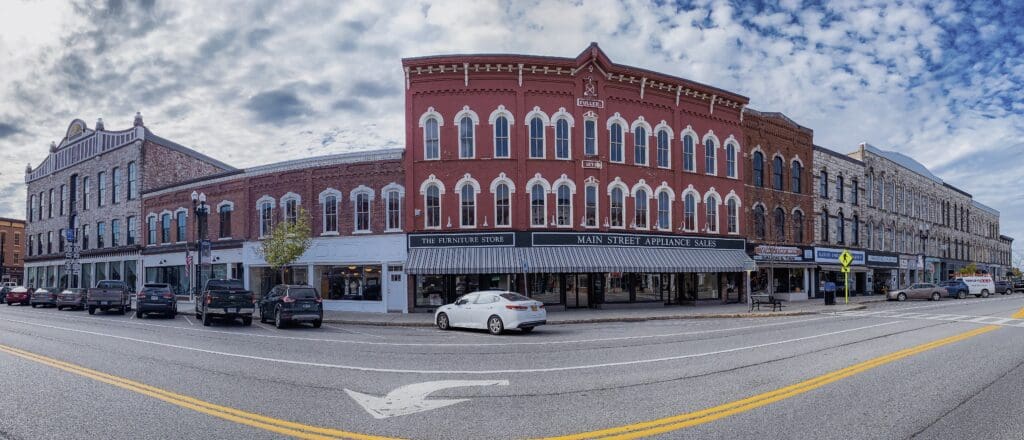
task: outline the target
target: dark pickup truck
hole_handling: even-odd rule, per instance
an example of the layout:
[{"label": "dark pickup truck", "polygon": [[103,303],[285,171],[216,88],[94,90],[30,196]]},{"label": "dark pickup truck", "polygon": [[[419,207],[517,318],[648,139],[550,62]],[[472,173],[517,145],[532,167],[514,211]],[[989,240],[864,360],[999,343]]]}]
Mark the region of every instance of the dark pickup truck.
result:
[{"label": "dark pickup truck", "polygon": [[95,314],[96,309],[103,311],[116,310],[120,314],[124,314],[132,309],[131,295],[127,285],[124,281],[114,280],[105,280],[97,282],[96,287],[87,290],[87,298],[86,302],[89,315]]},{"label": "dark pickup truck", "polygon": [[204,326],[209,326],[213,317],[232,320],[240,318],[244,326],[251,326],[255,303],[254,293],[245,289],[241,280],[212,279],[207,281],[201,295],[195,302],[195,313],[196,319],[201,320]]}]

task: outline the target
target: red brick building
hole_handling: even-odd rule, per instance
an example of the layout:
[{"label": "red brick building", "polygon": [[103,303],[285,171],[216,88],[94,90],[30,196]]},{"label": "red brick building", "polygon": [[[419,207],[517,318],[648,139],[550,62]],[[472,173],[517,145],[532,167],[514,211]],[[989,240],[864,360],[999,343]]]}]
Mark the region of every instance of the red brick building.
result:
[{"label": "red brick building", "polygon": [[24,279],[23,270],[24,264],[24,248],[23,241],[26,237],[25,230],[25,220],[6,218],[0,218],[0,264],[0,282],[12,282],[19,285]]},{"label": "red brick building", "polygon": [[403,59],[406,78],[406,124],[405,187],[415,192],[407,199],[406,226],[411,235],[408,273],[416,275],[414,305],[428,308],[468,290],[488,288],[516,289],[550,303],[573,307],[642,302],[684,303],[739,300],[743,285],[739,275],[753,264],[744,254],[746,151],[741,114],[747,97],[674,76],[613,63],[595,43],[575,58],[511,55],[458,55]]}]

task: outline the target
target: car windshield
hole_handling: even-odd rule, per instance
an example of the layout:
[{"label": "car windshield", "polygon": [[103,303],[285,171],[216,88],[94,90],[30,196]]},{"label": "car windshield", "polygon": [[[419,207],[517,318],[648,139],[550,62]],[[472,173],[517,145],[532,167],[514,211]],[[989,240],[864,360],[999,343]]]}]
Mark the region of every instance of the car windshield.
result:
[{"label": "car windshield", "polygon": [[517,293],[513,293],[509,292],[510,293],[504,293],[499,296],[509,301],[514,302],[527,301],[531,301],[531,298]]},{"label": "car windshield", "polygon": [[311,288],[294,288],[288,291],[288,296],[295,299],[316,299],[318,296],[316,290]]}]

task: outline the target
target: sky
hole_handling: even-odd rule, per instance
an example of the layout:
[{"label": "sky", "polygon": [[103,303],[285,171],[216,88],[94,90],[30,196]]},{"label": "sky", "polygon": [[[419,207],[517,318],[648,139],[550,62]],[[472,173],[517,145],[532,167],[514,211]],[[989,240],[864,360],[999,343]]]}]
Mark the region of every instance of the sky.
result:
[{"label": "sky", "polygon": [[225,1],[211,2],[3,0],[0,23],[0,216],[25,217],[25,164],[37,165],[45,158],[51,141],[59,142],[72,119],[81,118],[92,127],[100,116],[109,130],[128,129],[137,110],[153,132],[241,168],[312,155],[404,146],[402,57],[455,53],[515,53],[575,57],[593,40],[616,62],[687,78],[748,96],[753,109],[781,112],[815,132],[815,143],[842,152],[853,151],[861,141],[912,156],[946,181],[974,195],[976,200],[1001,211],[1002,233],[1019,238],[1014,254],[1024,254],[1024,1],[959,3],[950,1],[777,2],[503,1]]}]

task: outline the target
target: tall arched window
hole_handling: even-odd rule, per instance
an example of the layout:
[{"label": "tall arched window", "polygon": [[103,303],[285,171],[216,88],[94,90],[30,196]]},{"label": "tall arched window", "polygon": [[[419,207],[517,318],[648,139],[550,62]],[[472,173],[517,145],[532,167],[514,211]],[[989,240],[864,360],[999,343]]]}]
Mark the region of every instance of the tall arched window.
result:
[{"label": "tall arched window", "polygon": [[714,141],[710,138],[705,140],[705,173],[709,175],[717,175],[717,168],[716,147]]},{"label": "tall arched window", "polygon": [[495,189],[495,226],[504,227],[510,226],[510,193],[508,185],[504,183],[499,183]]},{"label": "tall arched window", "polygon": [[752,164],[753,171],[752,175],[753,181],[754,186],[759,187],[764,187],[764,155],[759,151],[755,151],[753,155],[753,166]]},{"label": "tall arched window", "polygon": [[774,224],[774,229],[775,241],[782,242],[786,241],[785,224],[786,226],[785,212],[782,208],[778,207],[774,210],[773,220]]},{"label": "tall arched window", "polygon": [[475,158],[475,145],[474,126],[472,118],[468,116],[464,116],[459,122],[460,142],[460,158]]},{"label": "tall arched window", "polygon": [[624,162],[623,141],[623,135],[622,126],[617,123],[611,125],[610,130],[610,138],[609,147],[610,161],[615,162]]},{"label": "tall arched window", "polygon": [[696,231],[697,227],[696,218],[696,197],[692,194],[687,193],[684,197],[684,230]]},{"label": "tall arched window", "polygon": [[270,235],[273,225],[273,202],[267,201],[266,202],[262,202],[259,208],[260,222],[260,237],[264,237]]},{"label": "tall arched window", "polygon": [[874,230],[874,224],[869,220],[866,224],[866,246],[871,249],[875,249]]},{"label": "tall arched window", "polygon": [[570,159],[570,142],[569,138],[570,134],[569,125],[567,120],[563,118],[564,119],[558,119],[555,125],[556,133],[555,145],[556,149],[556,159]]},{"label": "tall arched window", "polygon": [[510,157],[509,144],[509,126],[508,119],[504,116],[500,116],[495,119],[494,128],[494,158],[506,158]]},{"label": "tall arched window", "polygon": [[852,244],[856,245],[860,245],[859,234],[859,215],[853,215],[851,225],[851,240]]},{"label": "tall arched window", "polygon": [[354,232],[367,232],[371,230],[370,222],[371,220],[371,193],[361,192],[355,195],[355,205],[354,207],[355,211]]},{"label": "tall arched window", "polygon": [[440,148],[439,139],[439,125],[436,118],[430,117],[432,118],[427,119],[424,126],[424,157],[428,160],[435,160],[440,158],[439,150]]},{"label": "tall arched window", "polygon": [[640,165],[647,165],[647,133],[645,128],[639,126],[634,129],[634,163]]},{"label": "tall arched window", "polygon": [[476,194],[472,185],[468,184],[464,184],[460,190],[460,227],[467,228],[473,228],[476,224]]},{"label": "tall arched window", "polygon": [[868,175],[867,184],[868,206],[873,207],[875,206],[874,183],[874,174],[872,169]]},{"label": "tall arched window", "polygon": [[845,185],[844,178],[841,174],[836,177],[836,196],[838,201],[842,203],[845,199]]},{"label": "tall arched window", "polygon": [[803,215],[802,211],[797,210],[793,214],[792,223],[793,221],[793,235],[795,243],[802,243],[804,240],[804,232]]},{"label": "tall arched window", "polygon": [[585,188],[585,211],[584,226],[589,227],[597,227],[598,195],[598,188],[594,185],[587,185]]},{"label": "tall arched window", "polygon": [[693,136],[688,135],[684,135],[682,140],[683,146],[683,165],[684,171],[695,172],[695,149]]},{"label": "tall arched window", "polygon": [[798,194],[802,193],[802,165],[798,161],[793,161],[791,165],[791,191]]},{"label": "tall arched window", "polygon": [[846,241],[845,226],[845,219],[843,211],[840,209],[837,213],[837,242],[843,245]]},{"label": "tall arched window", "polygon": [[[219,238],[230,238],[232,234],[231,229],[231,218],[233,210],[233,205],[229,203],[226,203],[219,206],[218,210],[219,226]],[[131,233],[134,228],[132,224],[131,217],[128,222],[129,234],[129,239],[131,239]],[[335,232],[337,229],[335,217]]]},{"label": "tall arched window", "polygon": [[727,201],[727,207],[728,233],[733,234],[738,233],[738,204],[735,198],[729,198]]},{"label": "tall arched window", "polygon": [[851,204],[858,205],[859,201],[859,181],[855,178],[851,178]]},{"label": "tall arched window", "polygon": [[705,201],[705,228],[707,233],[718,233],[719,228],[718,225],[718,209],[719,201],[716,196],[710,196]]},{"label": "tall arched window", "polygon": [[171,243],[171,215],[168,213],[166,213],[161,216],[161,243]]},{"label": "tall arched window", "polygon": [[585,142],[584,147],[584,154],[588,156],[597,155],[597,121],[591,118],[585,120],[584,125],[584,138]]},{"label": "tall arched window", "polygon": [[128,163],[128,199],[131,200],[138,198],[139,194],[138,181],[138,174],[136,162],[133,161]]},{"label": "tall arched window", "polygon": [[157,240],[157,217],[155,215],[147,217],[147,244],[151,245],[155,245]]},{"label": "tall arched window", "polygon": [[823,209],[820,220],[820,235],[822,243],[829,243],[830,238],[829,223],[829,215],[827,210]]},{"label": "tall arched window", "polygon": [[820,197],[824,198],[828,198],[828,172],[825,170],[821,170],[819,176],[819,189]]},{"label": "tall arched window", "polygon": [[636,191],[634,198],[634,227],[640,229],[648,229],[648,213],[649,201],[647,192],[642,189]]},{"label": "tall arched window", "polygon": [[779,156],[775,156],[773,160],[772,168],[773,182],[773,189],[781,191],[783,188],[783,159]]},{"label": "tall arched window", "polygon": [[610,197],[610,226],[614,228],[620,228],[624,226],[624,193],[622,189],[618,187],[616,187],[611,190]]},{"label": "tall arched window", "polygon": [[566,227],[572,226],[572,200],[570,187],[566,183],[558,186],[556,193],[556,225]]},{"label": "tall arched window", "polygon": [[538,183],[533,186],[530,191],[531,201],[531,226],[538,227],[542,227],[546,226],[546,198],[545,191],[542,185]]},{"label": "tall arched window", "polygon": [[671,214],[670,197],[667,191],[658,192],[658,228],[662,230],[671,230]]},{"label": "tall arched window", "polygon": [[761,205],[757,205],[754,209],[754,233],[756,238],[760,240],[764,240],[766,234],[765,227],[765,208]]},{"label": "tall arched window", "polygon": [[441,207],[440,190],[437,185],[429,185],[426,189],[424,196],[425,215],[425,228],[441,228]]},{"label": "tall arched window", "polygon": [[544,133],[544,128],[543,121],[538,115],[530,121],[529,129],[530,141],[530,158],[545,158]]},{"label": "tall arched window", "polygon": [[733,178],[737,177],[736,162],[736,146],[730,143],[726,145],[727,172],[727,177]]},{"label": "tall arched window", "polygon": [[659,167],[668,168],[670,167],[670,153],[669,136],[667,131],[662,130],[657,133],[657,162]]}]

